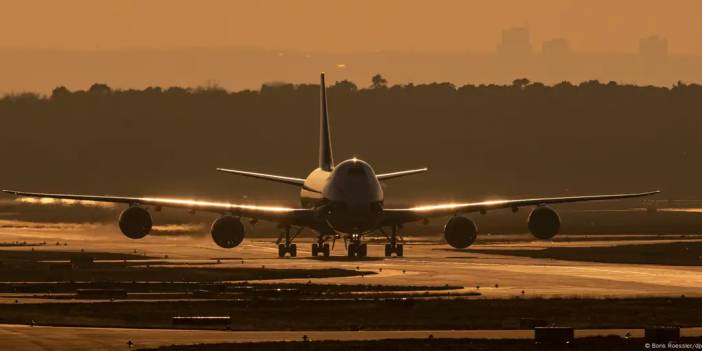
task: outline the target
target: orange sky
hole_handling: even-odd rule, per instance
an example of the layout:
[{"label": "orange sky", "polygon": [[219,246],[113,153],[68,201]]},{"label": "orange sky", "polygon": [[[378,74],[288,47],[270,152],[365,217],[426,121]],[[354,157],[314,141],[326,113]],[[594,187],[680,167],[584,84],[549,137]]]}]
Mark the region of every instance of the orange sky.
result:
[{"label": "orange sky", "polygon": [[468,0],[219,0],[0,0],[0,47],[84,49],[109,49],[131,47],[166,48],[193,46],[287,48],[314,51],[363,51],[386,50],[447,51],[494,51],[502,29],[514,26],[529,26],[535,48],[539,48],[541,41],[555,37],[567,37],[576,51],[636,51],[640,37],[658,34],[668,38],[671,53],[702,55],[702,0],[655,1],[651,0],[494,0],[490,1]]}]

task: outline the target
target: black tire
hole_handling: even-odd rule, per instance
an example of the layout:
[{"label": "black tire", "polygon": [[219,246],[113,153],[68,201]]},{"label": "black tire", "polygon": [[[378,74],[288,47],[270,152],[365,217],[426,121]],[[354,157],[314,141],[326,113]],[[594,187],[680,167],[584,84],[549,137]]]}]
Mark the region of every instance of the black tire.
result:
[{"label": "black tire", "polygon": [[392,245],[390,244],[385,244],[385,257],[390,257],[392,255],[393,249]]},{"label": "black tire", "polygon": [[359,247],[358,253],[358,257],[367,257],[367,244],[363,243],[365,244],[360,244]]},{"label": "black tire", "polygon": [[297,249],[296,244],[291,244],[289,247],[289,252],[291,257],[296,257],[297,255]]},{"label": "black tire", "polygon": [[403,244],[397,244],[396,247],[396,255],[399,257],[403,257]]},{"label": "black tire", "polygon": [[358,249],[358,248],[356,244],[349,244],[348,249],[348,257],[356,257]]},{"label": "black tire", "polygon": [[322,250],[324,257],[329,257],[330,253],[330,245],[325,243],[322,248]]},{"label": "black tire", "polygon": [[284,257],[286,253],[286,248],[284,244],[279,244],[278,247],[278,256],[280,257]]},{"label": "black tire", "polygon": [[313,242],[311,252],[313,257],[317,257],[318,255],[318,244]]}]

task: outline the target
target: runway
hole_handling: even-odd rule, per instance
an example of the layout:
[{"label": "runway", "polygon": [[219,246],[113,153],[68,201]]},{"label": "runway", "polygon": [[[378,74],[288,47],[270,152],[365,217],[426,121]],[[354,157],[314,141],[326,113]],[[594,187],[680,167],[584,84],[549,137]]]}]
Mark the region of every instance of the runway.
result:
[{"label": "runway", "polygon": [[[281,280],[287,282],[338,284],[425,285],[432,286],[442,285],[461,286],[450,293],[479,292],[472,299],[508,299],[516,297],[604,297],[702,296],[702,267],[581,262],[509,256],[452,249],[445,244],[410,237],[405,248],[405,257],[384,258],[382,244],[370,244],[368,259],[353,260],[346,258],[343,242],[338,242],[330,258],[310,258],[310,238],[298,239],[298,258],[278,258],[274,239],[247,239],[236,249],[220,249],[208,238],[150,236],[142,240],[131,240],[123,237],[114,226],[96,225],[17,226],[0,226],[0,241],[59,242],[67,245],[50,245],[34,247],[34,251],[101,251],[137,254],[176,264],[186,263],[211,267],[322,268],[341,268],[371,272],[363,276]],[[396,338],[427,338],[430,334],[437,338],[533,338],[533,332],[529,330],[314,331],[266,331],[262,332],[199,330],[56,327],[16,325],[0,325],[0,340],[5,350],[124,350],[131,339],[137,348],[176,344],[300,340],[306,335],[314,340],[346,340]],[[610,238],[561,235],[567,242],[547,242],[530,240],[526,235],[494,236],[496,240],[473,246],[484,250],[509,248],[536,249],[551,247],[588,247],[702,240],[697,236],[640,237],[630,240],[625,236]],[[576,336],[613,335],[640,337],[644,332],[640,329],[592,329],[576,331]],[[62,302],[78,302],[74,300],[36,299],[25,293],[18,303]],[[702,328],[690,328],[682,330],[683,336],[702,336]],[[14,303],[18,294],[1,294],[0,303]],[[10,247],[2,250],[33,250],[29,247]],[[436,292],[427,291],[428,296]]]},{"label": "runway", "polygon": [[[371,331],[267,331],[263,332],[241,331],[226,331],[171,329],[90,328],[29,326],[23,325],[0,325],[0,340],[5,351],[50,350],[55,351],[70,350],[74,351],[85,350],[126,350],[128,341],[134,342],[134,348],[147,348],[175,344],[219,343],[232,342],[293,341],[302,341],[304,335],[313,340],[362,340],[427,338],[431,335],[435,338],[526,339],[533,339],[533,330],[463,330]],[[576,337],[616,335],[620,336],[643,337],[643,329],[590,329],[588,330],[576,330]],[[681,336],[702,336],[702,328],[686,328],[681,330]]]},{"label": "runway", "polygon": [[[343,242],[338,242],[330,258],[310,258],[310,237],[297,239],[298,257],[278,258],[274,239],[246,239],[239,247],[232,249],[220,249],[206,236],[196,238],[184,237],[149,236],[140,240],[130,240],[121,235],[115,225],[79,225],[62,228],[0,228],[1,241],[28,241],[67,242],[67,246],[46,245],[34,250],[76,250],[138,253],[176,263],[184,262],[210,264],[219,259],[218,267],[315,268],[343,268],[375,272],[371,275],[335,278],[287,279],[286,282],[339,283],[345,284],[454,285],[464,286],[464,291],[478,291],[483,298],[510,298],[516,296],[537,297],[575,297],[702,296],[702,266],[676,266],[582,262],[497,255],[452,249],[447,244],[433,244],[423,241],[405,246],[405,257],[384,258],[382,244],[369,244],[369,258],[351,261],[346,257]],[[513,242],[508,240],[471,246],[478,249],[509,248],[537,249],[547,247],[579,247],[677,241],[680,237],[627,240],[597,240],[597,235],[585,241],[551,242],[524,240],[525,235],[516,235],[523,240]],[[702,238],[689,237],[684,239],[697,241]],[[11,250],[31,250],[19,247]]]}]

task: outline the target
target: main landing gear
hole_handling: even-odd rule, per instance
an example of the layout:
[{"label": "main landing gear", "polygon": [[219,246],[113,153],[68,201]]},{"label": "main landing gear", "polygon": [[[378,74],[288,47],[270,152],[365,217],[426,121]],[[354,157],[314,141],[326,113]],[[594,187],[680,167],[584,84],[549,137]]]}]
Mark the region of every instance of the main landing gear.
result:
[{"label": "main landing gear", "polygon": [[350,240],[350,242],[347,247],[348,253],[348,257],[356,257],[360,258],[363,257],[367,257],[367,244],[361,242],[361,236],[358,234],[352,234]]},{"label": "main landing gear", "polygon": [[301,226],[292,236],[291,233],[291,226],[284,226],[284,232],[280,236],[277,241],[278,245],[278,257],[285,257],[286,254],[288,254],[292,257],[297,257],[297,249],[296,244],[292,243],[295,238],[300,234],[303,229]]},{"label": "main landing gear", "polygon": [[386,235],[388,239],[389,243],[385,244],[385,257],[391,257],[393,253],[398,257],[403,257],[403,244],[397,242],[398,236],[398,230],[399,226],[395,225],[391,227],[393,228],[390,236]]},{"label": "main landing gear", "polygon": [[315,257],[319,256],[320,254],[324,256],[325,257],[329,257],[330,253],[330,246],[329,244],[324,241],[326,241],[324,236],[320,235],[317,240],[317,242],[312,244],[312,256]]}]

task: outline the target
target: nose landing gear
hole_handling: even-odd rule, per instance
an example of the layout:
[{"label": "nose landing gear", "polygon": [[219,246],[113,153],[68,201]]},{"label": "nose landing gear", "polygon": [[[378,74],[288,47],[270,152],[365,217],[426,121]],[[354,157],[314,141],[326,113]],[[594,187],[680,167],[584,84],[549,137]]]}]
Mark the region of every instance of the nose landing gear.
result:
[{"label": "nose landing gear", "polygon": [[348,257],[355,257],[359,258],[363,257],[367,257],[367,243],[362,243],[361,239],[361,235],[357,234],[353,234],[350,238],[350,242],[347,247],[348,253]]},{"label": "nose landing gear", "polygon": [[351,243],[348,247],[348,257],[356,257],[360,258],[363,257],[367,257],[367,244],[363,243]]}]

